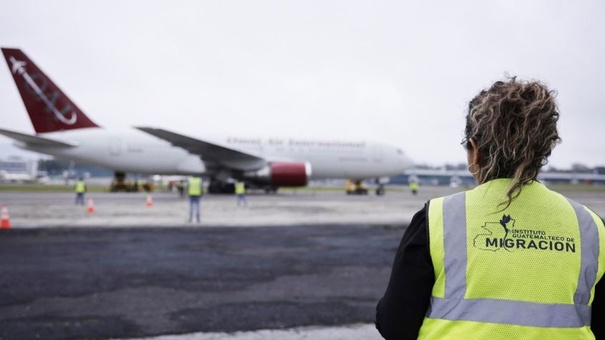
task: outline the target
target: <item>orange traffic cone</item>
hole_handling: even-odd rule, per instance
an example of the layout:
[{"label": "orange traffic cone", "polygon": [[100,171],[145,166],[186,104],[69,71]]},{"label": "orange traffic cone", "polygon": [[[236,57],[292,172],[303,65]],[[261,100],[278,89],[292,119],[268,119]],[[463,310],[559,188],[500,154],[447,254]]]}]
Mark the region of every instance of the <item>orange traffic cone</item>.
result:
[{"label": "orange traffic cone", "polygon": [[153,205],[153,203],[152,198],[150,194],[147,194],[146,199],[146,206],[148,207],[152,207]]},{"label": "orange traffic cone", "polygon": [[9,229],[10,227],[10,220],[8,210],[8,208],[6,204],[3,204],[2,206],[0,216],[1,214],[1,219],[0,228],[3,229]]},{"label": "orange traffic cone", "polygon": [[93,213],[95,212],[94,203],[92,198],[90,198],[88,199],[87,208],[87,212],[89,213]]}]

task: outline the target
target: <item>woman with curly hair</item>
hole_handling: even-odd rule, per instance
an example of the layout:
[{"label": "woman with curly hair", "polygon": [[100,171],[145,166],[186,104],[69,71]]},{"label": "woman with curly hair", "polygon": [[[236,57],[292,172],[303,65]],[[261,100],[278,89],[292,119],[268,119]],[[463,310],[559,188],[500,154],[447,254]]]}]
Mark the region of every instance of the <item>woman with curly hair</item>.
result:
[{"label": "woman with curly hair", "polygon": [[537,180],[537,175],[560,139],[557,129],[559,115],[554,92],[538,81],[521,81],[514,78],[498,81],[471,100],[466,118],[465,136],[462,143],[467,153],[468,168],[478,184],[474,189],[447,196],[429,200],[415,216],[404,234],[395,258],[388,287],[377,307],[376,327],[385,339],[589,339],[605,337],[605,284],[601,280],[605,270],[605,227],[602,219],[588,208],[549,189]]}]

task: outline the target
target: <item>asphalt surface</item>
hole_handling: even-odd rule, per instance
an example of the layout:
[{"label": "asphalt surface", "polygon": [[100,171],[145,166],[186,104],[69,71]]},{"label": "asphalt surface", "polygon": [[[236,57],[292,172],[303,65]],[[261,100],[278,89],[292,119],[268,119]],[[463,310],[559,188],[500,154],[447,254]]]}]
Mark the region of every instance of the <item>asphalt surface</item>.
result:
[{"label": "asphalt surface", "polygon": [[[236,207],[234,196],[206,196],[202,201],[202,224],[187,224],[187,202],[170,193],[153,193],[153,206],[146,206],[146,194],[88,194],[95,201],[95,213],[88,213],[85,207],[73,205],[73,195],[68,193],[0,193],[0,202],[9,206],[11,229],[0,230],[0,339],[131,339],[135,338],[221,340],[288,339],[381,339],[372,326],[375,306],[386,286],[394,253],[408,221],[427,199],[460,190],[451,188],[423,188],[416,197],[405,191],[388,192],[386,196],[349,197],[339,193],[287,192],[274,196],[250,195],[248,207]],[[591,207],[601,215],[605,216],[605,202],[602,192],[568,195]]]},{"label": "asphalt surface", "polygon": [[355,226],[289,226],[285,227],[182,228],[56,229],[12,229],[0,237],[0,288],[0,337],[4,339],[103,339],[203,332],[233,332],[242,330],[275,329],[317,325],[337,325],[372,322],[374,307],[386,284],[394,250],[402,233],[401,229]]}]

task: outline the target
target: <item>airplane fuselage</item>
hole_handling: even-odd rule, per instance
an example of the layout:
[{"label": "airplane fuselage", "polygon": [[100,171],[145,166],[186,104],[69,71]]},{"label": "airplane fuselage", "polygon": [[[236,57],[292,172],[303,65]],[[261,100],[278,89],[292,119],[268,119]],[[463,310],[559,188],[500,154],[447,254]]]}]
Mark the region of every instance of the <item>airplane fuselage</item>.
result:
[{"label": "airplane fuselage", "polygon": [[[73,147],[59,147],[39,146],[32,144],[17,143],[16,145],[28,150],[51,155],[61,159],[68,159],[100,166],[117,171],[147,174],[166,174],[179,175],[206,174],[208,169],[202,157],[191,154],[182,148],[173,146],[168,142],[155,137],[136,129],[117,130],[101,128],[90,128],[39,134],[38,136],[66,141],[78,145]],[[338,141],[290,138],[263,138],[230,136],[214,137],[202,137],[219,145],[262,157],[269,162],[307,162],[312,165],[311,179],[340,178],[360,179],[401,174],[407,166],[411,166],[411,161],[397,148],[389,145],[362,141]]]}]

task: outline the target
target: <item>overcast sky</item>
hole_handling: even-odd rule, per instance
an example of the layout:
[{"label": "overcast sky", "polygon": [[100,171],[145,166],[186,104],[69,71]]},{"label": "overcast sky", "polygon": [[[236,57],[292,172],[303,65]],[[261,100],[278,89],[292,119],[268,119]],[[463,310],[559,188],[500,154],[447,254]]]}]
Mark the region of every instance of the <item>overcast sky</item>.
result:
[{"label": "overcast sky", "polygon": [[[204,138],[205,134],[292,136],[375,140],[401,146],[414,161],[434,165],[465,162],[465,153],[460,145],[467,103],[478,91],[507,74],[541,80],[557,91],[561,116],[559,127],[563,142],[554,151],[549,164],[565,168],[576,162],[592,166],[605,164],[605,1],[458,1],[250,1],[130,1],[0,0],[0,46],[21,48],[43,70],[98,124],[108,127],[133,126],[156,126]],[[4,60],[0,69],[0,127],[29,133],[34,132]]]}]

